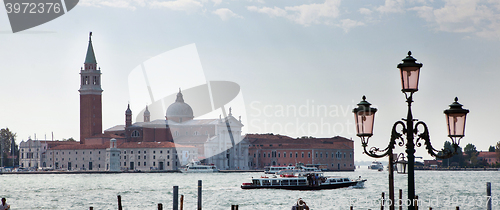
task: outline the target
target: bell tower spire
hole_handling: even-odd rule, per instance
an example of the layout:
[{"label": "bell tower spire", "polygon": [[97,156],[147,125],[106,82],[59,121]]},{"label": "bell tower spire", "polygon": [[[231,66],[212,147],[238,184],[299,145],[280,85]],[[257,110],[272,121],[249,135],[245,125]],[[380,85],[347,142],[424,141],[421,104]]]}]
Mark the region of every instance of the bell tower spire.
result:
[{"label": "bell tower spire", "polygon": [[79,91],[80,93],[80,143],[85,145],[85,139],[102,133],[102,107],[101,96],[103,91],[101,88],[101,73],[100,68],[98,69],[91,38],[92,32],[89,33],[89,41],[86,55],[84,63],[84,68],[81,69],[80,73],[81,79],[81,83]]}]

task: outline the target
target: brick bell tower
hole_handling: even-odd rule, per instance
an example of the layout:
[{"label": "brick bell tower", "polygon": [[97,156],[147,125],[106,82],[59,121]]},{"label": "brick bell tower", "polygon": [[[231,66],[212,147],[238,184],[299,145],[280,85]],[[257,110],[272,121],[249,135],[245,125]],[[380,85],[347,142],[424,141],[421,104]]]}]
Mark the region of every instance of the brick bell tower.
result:
[{"label": "brick bell tower", "polygon": [[97,64],[91,40],[92,32],[89,33],[89,42],[86,56],[83,69],[82,67],[80,74],[81,76],[81,83],[79,91],[80,93],[80,144],[85,144],[85,139],[102,133],[102,107],[101,96],[103,91],[101,88],[101,73],[100,68],[97,70]]}]

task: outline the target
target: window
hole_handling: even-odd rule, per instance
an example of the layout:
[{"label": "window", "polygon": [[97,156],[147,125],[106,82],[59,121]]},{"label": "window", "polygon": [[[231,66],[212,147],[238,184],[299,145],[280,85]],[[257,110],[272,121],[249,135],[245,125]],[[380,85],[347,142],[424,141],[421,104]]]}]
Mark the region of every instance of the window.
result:
[{"label": "window", "polygon": [[304,152],[302,152],[301,155],[302,158],[304,158]]},{"label": "window", "polygon": [[256,157],[256,153],[254,153],[253,157],[254,155],[254,159]]},{"label": "window", "polygon": [[146,155],[144,155],[144,159],[146,159]]},{"label": "window", "polygon": [[321,151],[320,156],[321,159],[323,156]]},{"label": "window", "polygon": [[144,162],[144,166],[146,166],[146,162]]},{"label": "window", "polygon": [[155,155],[153,155],[153,159],[155,159]]},{"label": "window", "polygon": [[155,154],[155,150],[154,149],[153,154]]},{"label": "window", "polygon": [[126,151],[124,151],[124,154],[126,154]]},{"label": "window", "polygon": [[317,159],[318,157],[318,153],[316,151],[315,156]]},{"label": "window", "polygon": [[140,156],[138,154],[137,158],[140,159]]},{"label": "window", "polygon": [[265,158],[266,157],[266,153],[263,153],[263,157]]},{"label": "window", "polygon": [[138,151],[138,155],[139,154],[142,152]]},{"label": "window", "polygon": [[162,150],[160,150],[160,154],[162,154]]},{"label": "window", "polygon": [[278,159],[280,157],[280,153],[278,153]]},{"label": "window", "polygon": [[292,157],[292,152],[290,152],[289,157],[292,158],[293,156]]},{"label": "window", "polygon": [[140,162],[137,162],[137,165],[140,166]]},{"label": "window", "polygon": [[131,137],[140,137],[140,135],[139,131],[135,130],[134,130],[131,135]]},{"label": "window", "polygon": [[296,151],[295,155],[296,159],[298,157],[298,153]]},{"label": "window", "polygon": [[328,153],[325,153],[325,158],[328,158]]},{"label": "window", "polygon": [[127,159],[127,156],[124,156],[124,159]]},{"label": "window", "polygon": [[90,151],[90,154],[92,154],[92,151]]},{"label": "window", "polygon": [[153,166],[155,166],[155,162],[153,162]]},{"label": "window", "polygon": [[[286,152],[284,152],[283,155],[284,159],[286,156]],[[255,156],[254,155],[254,157],[255,157]]]},{"label": "window", "polygon": [[344,153],[344,158],[346,158],[346,153]]},{"label": "window", "polygon": [[169,156],[170,155],[167,155],[167,159],[170,159]]},{"label": "window", "polygon": [[124,166],[126,166],[126,162],[124,162]]},{"label": "window", "polygon": [[167,166],[171,165],[170,164],[170,162],[167,162]]},{"label": "window", "polygon": [[308,158],[312,157],[311,156],[311,153],[309,151],[308,153]]},{"label": "window", "polygon": [[146,154],[146,151],[144,151],[144,154]]}]

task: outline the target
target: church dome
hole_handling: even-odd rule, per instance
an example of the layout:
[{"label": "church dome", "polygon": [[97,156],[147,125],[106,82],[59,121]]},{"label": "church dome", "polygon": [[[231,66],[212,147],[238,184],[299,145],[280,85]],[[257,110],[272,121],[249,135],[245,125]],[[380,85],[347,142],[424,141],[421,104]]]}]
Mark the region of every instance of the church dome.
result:
[{"label": "church dome", "polygon": [[183,97],[183,96],[180,90],[178,92],[176,101],[167,108],[167,110],[166,115],[168,119],[173,119],[171,120],[178,119],[184,119],[189,120],[194,118],[193,111],[191,107],[186,103],[184,102]]}]

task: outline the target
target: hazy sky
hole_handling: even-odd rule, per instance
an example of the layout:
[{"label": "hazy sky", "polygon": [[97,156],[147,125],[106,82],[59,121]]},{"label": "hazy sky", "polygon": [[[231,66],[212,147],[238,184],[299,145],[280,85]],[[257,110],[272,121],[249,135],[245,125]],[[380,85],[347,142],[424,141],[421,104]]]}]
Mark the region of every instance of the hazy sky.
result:
[{"label": "hazy sky", "polygon": [[[478,150],[486,150],[500,140],[496,135],[495,119],[500,118],[498,93],[500,86],[496,78],[500,78],[498,63],[500,55],[500,0],[427,0],[345,1],[337,0],[315,1],[279,1],[179,0],[173,1],[151,0],[82,0],[68,14],[42,25],[13,35],[5,10],[0,9],[0,87],[1,91],[0,112],[0,126],[9,128],[16,133],[18,142],[36,134],[38,139],[51,138],[51,131],[56,139],[79,138],[79,72],[85,58],[88,41],[88,33],[92,31],[95,54],[102,73],[103,129],[124,123],[124,115],[129,99],[128,74],[143,62],[164,52],[194,43],[207,81],[226,80],[240,84],[248,119],[245,128],[251,133],[278,133],[294,137],[305,136],[328,137],[340,135],[355,141],[356,160],[372,160],[361,152],[360,141],[354,131],[352,110],[364,94],[377,110],[374,134],[369,145],[382,147],[387,145],[393,123],[406,115],[406,104],[401,89],[397,66],[410,49],[417,61],[423,63],[419,90],[414,96],[413,117],[428,123],[433,144],[440,149],[447,138],[445,118],[443,112],[457,95],[466,109],[470,109],[466,130],[466,136],[461,142],[462,148],[468,143],[474,143]],[[417,148],[417,156],[427,157],[424,148]],[[163,80],[167,83],[176,79],[173,75]]]}]

